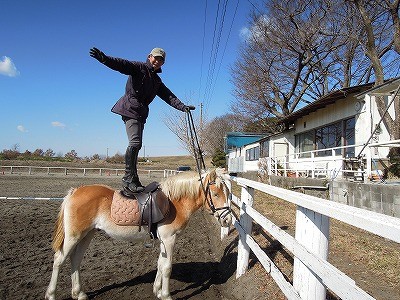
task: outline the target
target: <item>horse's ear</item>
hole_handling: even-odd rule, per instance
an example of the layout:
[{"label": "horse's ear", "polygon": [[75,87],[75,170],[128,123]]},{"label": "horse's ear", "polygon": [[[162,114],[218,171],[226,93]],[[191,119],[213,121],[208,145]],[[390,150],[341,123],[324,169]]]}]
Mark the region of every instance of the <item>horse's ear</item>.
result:
[{"label": "horse's ear", "polygon": [[217,176],[216,170],[215,169],[211,169],[213,170],[210,170],[209,175],[209,182],[212,182],[216,180]]},{"label": "horse's ear", "polygon": [[227,174],[227,172],[225,168],[219,168],[221,167],[217,168],[216,169],[217,176],[222,176],[223,174]]}]

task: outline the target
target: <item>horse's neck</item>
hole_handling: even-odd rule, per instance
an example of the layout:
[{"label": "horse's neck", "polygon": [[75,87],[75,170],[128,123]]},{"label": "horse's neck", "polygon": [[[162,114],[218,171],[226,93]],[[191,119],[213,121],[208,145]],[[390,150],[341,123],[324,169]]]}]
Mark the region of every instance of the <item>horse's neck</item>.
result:
[{"label": "horse's neck", "polygon": [[196,199],[192,199],[187,197],[185,197],[175,202],[175,206],[177,210],[177,215],[181,214],[184,218],[188,219],[194,213],[198,210],[203,206],[203,201],[201,197],[197,197]]}]

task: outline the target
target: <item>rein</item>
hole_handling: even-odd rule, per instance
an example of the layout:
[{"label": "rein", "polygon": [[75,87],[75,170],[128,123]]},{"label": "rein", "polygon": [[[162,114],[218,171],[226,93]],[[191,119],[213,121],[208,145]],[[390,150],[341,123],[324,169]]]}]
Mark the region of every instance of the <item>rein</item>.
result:
[{"label": "rein", "polygon": [[225,211],[218,215],[218,219],[223,218],[231,212],[230,207],[226,206],[218,208],[215,207],[211,197],[210,186],[216,183],[215,181],[208,181],[206,188],[204,185],[201,174],[201,170],[205,170],[205,165],[203,155],[197,136],[192,115],[190,110],[187,111],[187,121],[189,134],[192,145],[192,147],[195,157],[197,169],[199,175],[199,179],[203,191],[205,196],[205,202],[207,202],[213,214],[221,209]]}]

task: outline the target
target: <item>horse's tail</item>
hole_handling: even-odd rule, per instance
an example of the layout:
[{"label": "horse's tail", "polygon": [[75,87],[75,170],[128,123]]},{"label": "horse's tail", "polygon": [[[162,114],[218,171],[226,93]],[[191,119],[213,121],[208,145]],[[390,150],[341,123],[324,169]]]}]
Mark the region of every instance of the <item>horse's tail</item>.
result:
[{"label": "horse's tail", "polygon": [[55,252],[60,251],[63,246],[65,236],[64,231],[64,213],[65,203],[70,196],[71,196],[74,191],[74,189],[70,189],[70,190],[67,195],[64,199],[60,207],[60,209],[55,225],[53,233],[52,247],[54,251]]}]

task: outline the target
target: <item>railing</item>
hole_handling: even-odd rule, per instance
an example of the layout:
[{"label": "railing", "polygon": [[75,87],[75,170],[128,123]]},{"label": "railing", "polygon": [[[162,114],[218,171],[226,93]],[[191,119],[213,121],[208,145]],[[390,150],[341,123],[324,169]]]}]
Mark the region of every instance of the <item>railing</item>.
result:
[{"label": "railing", "polygon": [[[357,150],[364,146],[364,144],[353,145],[330,148],[289,154],[281,156],[260,158],[259,163],[261,169],[269,175],[281,175],[287,177],[293,176],[295,177],[328,178],[333,179],[337,177],[345,177],[349,176],[361,179],[366,178],[372,174],[374,170],[374,162],[380,157],[373,154],[372,149],[380,147],[400,147],[400,140],[393,140],[391,141],[367,144],[361,155],[360,159],[355,158],[346,158],[337,154],[350,148]],[[345,163],[352,159],[363,165],[358,168],[352,169],[346,169],[343,167]],[[325,155],[328,151],[331,155]],[[324,156],[319,154],[324,152]]]},{"label": "railing", "polygon": [[[302,299],[325,300],[327,287],[342,299],[375,299],[356,285],[355,281],[327,262],[329,238],[329,227],[330,217],[393,241],[400,243],[400,219],[326,200],[242,178],[224,175],[230,189],[233,180],[241,187],[241,198],[231,194],[231,203],[240,209],[240,215],[239,219],[234,218],[234,225],[239,233],[238,255],[236,276],[237,278],[244,274],[248,267],[250,250],[255,254],[260,262],[277,284],[288,299]],[[296,214],[295,238],[291,236],[253,208],[254,189],[297,205]],[[273,261],[258,245],[251,236],[253,221],[257,223],[294,255],[293,285],[288,281]],[[226,230],[220,233],[222,237],[226,234]]]},{"label": "railing", "polygon": [[[29,174],[27,175],[39,174],[56,175],[54,174],[65,175],[80,175],[85,176],[89,175],[110,176],[118,176],[124,174],[124,169],[108,168],[91,168],[83,167],[85,168],[71,167],[50,167],[28,166],[0,166],[0,174]],[[161,170],[140,170],[139,168],[138,173],[141,174],[147,174],[148,177],[166,177],[180,173],[180,171],[167,169]]]}]

